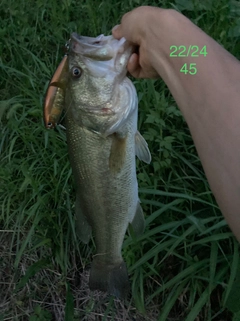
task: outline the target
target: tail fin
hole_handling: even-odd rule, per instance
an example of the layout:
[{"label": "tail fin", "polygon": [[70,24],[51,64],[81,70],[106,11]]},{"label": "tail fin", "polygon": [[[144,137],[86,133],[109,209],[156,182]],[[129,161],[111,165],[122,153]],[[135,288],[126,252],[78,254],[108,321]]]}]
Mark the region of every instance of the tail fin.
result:
[{"label": "tail fin", "polygon": [[126,298],[129,291],[129,286],[128,275],[126,265],[123,261],[119,264],[115,265],[110,265],[103,264],[98,261],[94,258],[91,268],[90,273],[89,286],[91,290],[100,290],[116,296],[117,297],[122,299]]}]

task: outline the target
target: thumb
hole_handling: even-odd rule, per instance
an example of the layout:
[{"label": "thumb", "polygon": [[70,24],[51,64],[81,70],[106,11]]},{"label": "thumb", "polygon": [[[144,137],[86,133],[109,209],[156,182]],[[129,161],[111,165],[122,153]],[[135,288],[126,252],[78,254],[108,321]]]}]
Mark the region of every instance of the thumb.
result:
[{"label": "thumb", "polygon": [[121,25],[117,25],[112,28],[112,33],[113,37],[117,39],[121,39],[123,37],[121,27]]}]

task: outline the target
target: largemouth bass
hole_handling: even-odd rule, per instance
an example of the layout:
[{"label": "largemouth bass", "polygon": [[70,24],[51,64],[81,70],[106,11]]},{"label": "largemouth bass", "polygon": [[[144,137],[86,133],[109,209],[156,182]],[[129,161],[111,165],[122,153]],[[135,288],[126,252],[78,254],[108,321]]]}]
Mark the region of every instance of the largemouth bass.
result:
[{"label": "largemouth bass", "polygon": [[136,90],[130,79],[126,77],[127,71],[126,67],[133,48],[124,38],[117,40],[111,36],[85,37],[72,33],[68,55],[68,80],[66,84],[64,104],[66,133],[69,155],[76,186],[76,201],[75,206],[77,227],[81,241],[87,243],[93,233],[95,239],[96,249],[90,272],[89,285],[91,290],[98,289],[122,298],[126,297],[129,289],[128,273],[122,257],[121,250],[125,234],[129,224],[131,224],[134,232],[139,235],[144,229],[144,218],[138,195],[138,186],[136,174],[136,163],[135,156],[147,163],[151,162],[151,156],[146,142],[137,129],[138,104]]}]

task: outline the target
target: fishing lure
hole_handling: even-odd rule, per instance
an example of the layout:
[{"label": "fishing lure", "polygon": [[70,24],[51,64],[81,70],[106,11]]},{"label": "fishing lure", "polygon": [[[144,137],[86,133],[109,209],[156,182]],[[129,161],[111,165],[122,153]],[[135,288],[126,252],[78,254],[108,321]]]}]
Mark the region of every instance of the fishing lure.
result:
[{"label": "fishing lure", "polygon": [[49,129],[51,128],[55,128],[59,120],[64,107],[64,94],[67,78],[68,56],[66,53],[56,70],[49,84],[45,98],[44,107],[44,121],[45,127]]}]

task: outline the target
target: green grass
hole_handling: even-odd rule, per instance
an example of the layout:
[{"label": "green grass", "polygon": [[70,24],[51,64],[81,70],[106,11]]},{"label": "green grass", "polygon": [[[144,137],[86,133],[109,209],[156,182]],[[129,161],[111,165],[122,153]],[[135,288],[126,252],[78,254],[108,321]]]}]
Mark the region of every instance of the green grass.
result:
[{"label": "green grass", "polygon": [[[86,274],[94,251],[94,244],[82,245],[75,234],[74,209],[74,192],[70,166],[68,161],[65,132],[60,128],[52,131],[45,130],[42,119],[42,106],[48,82],[63,55],[63,48],[71,32],[76,31],[82,35],[95,36],[101,33],[108,34],[124,13],[141,4],[149,4],[179,10],[240,59],[240,6],[238,1],[214,0],[201,2],[192,0],[158,1],[118,1],[111,5],[108,1],[41,0],[29,1],[2,0],[0,6],[1,19],[0,30],[0,100],[0,277],[0,320],[65,320],[80,320],[133,320],[182,320],[187,321],[230,320],[239,318],[237,291],[233,287],[239,279],[239,246],[226,224],[210,190],[186,124],[165,84],[160,80],[134,80],[139,98],[139,129],[148,142],[152,155],[152,162],[149,166],[138,161],[138,177],[141,201],[146,217],[146,232],[137,240],[130,235],[126,236],[123,247],[123,254],[128,266],[132,287],[132,298],[127,306],[112,298],[88,291]],[[234,314],[227,310],[226,305]]]}]

